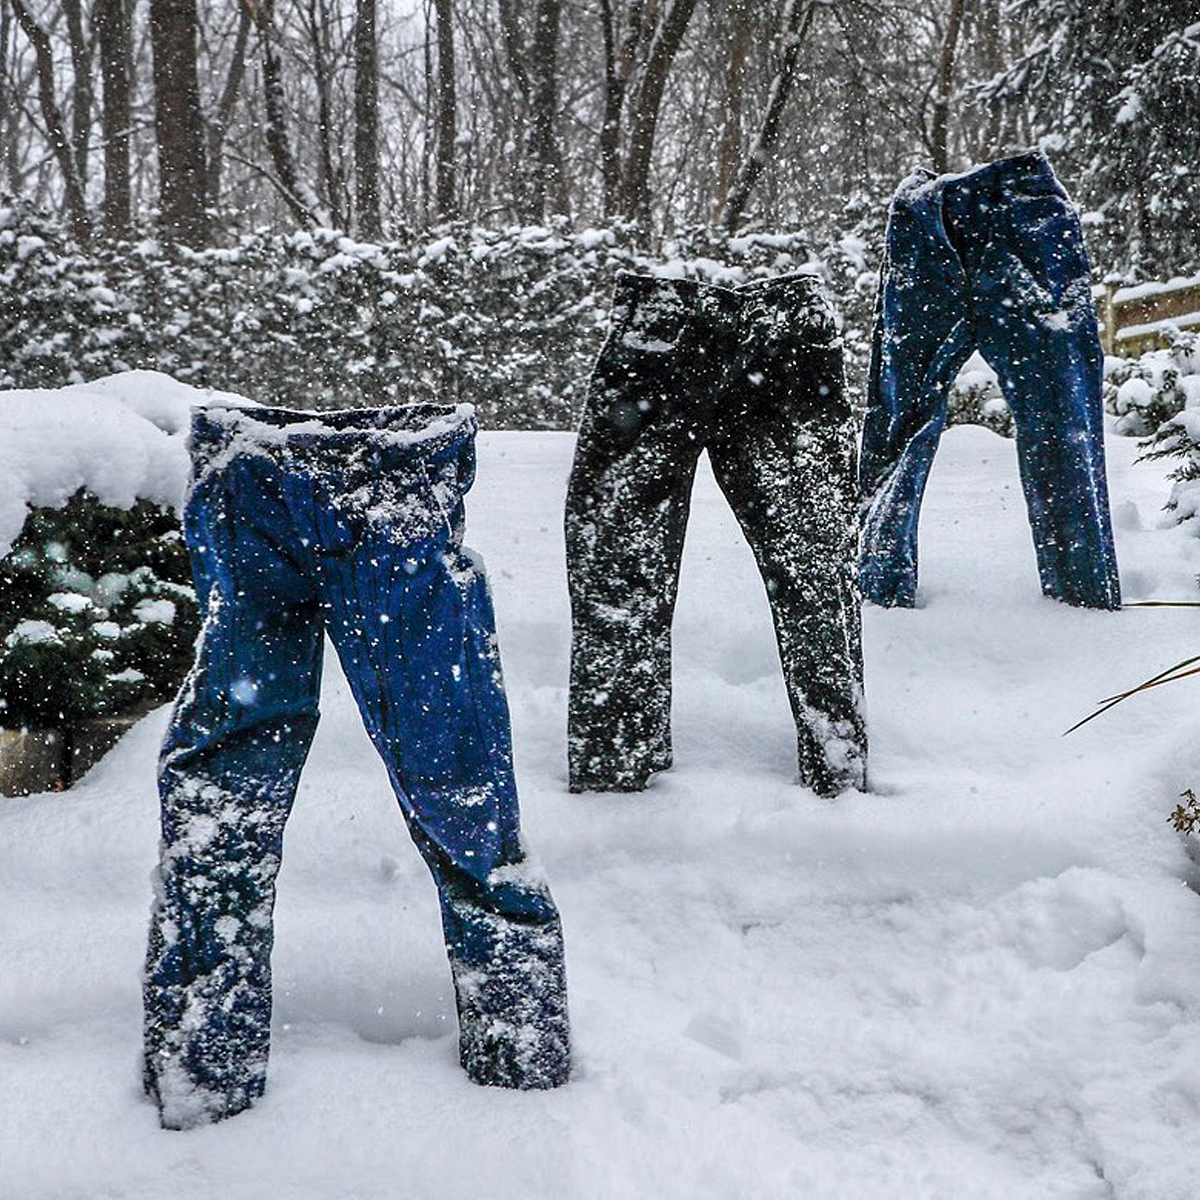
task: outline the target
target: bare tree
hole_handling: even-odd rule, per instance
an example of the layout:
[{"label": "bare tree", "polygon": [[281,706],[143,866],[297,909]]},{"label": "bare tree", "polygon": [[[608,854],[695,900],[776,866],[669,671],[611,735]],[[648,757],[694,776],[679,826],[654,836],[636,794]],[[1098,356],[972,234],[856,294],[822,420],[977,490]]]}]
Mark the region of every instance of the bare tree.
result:
[{"label": "bare tree", "polygon": [[81,0],[63,0],[72,72],[71,137],[74,156],[80,179],[86,182],[88,175],[89,148],[94,94],[92,66],[93,62],[94,38],[85,27],[85,19]]},{"label": "bare tree", "polygon": [[103,85],[102,124],[105,170],[104,229],[110,239],[118,240],[130,237],[132,222],[130,172],[132,59],[128,11],[124,0],[97,0],[95,15],[99,43],[101,76]]},{"label": "bare tree", "polygon": [[621,123],[638,35],[641,12],[641,0],[635,0],[626,35],[619,40],[612,0],[600,0],[605,69],[604,103],[600,134],[600,156],[603,186],[603,211],[606,216],[614,215],[619,208],[621,191]]},{"label": "bare tree", "polygon": [[532,67],[530,125],[530,184],[527,198],[526,217],[540,221],[545,215],[549,203],[562,208],[561,177],[561,162],[556,133],[558,110],[558,45],[562,6],[560,0],[537,0],[531,58]]},{"label": "bare tree", "polygon": [[747,61],[750,37],[749,0],[731,0],[728,15],[731,27],[728,36],[728,69],[725,80],[725,110],[717,158],[717,174],[714,219],[719,219],[728,201],[735,174],[737,159],[741,144]]},{"label": "bare tree", "polygon": [[150,20],[159,175],[160,223],[167,237],[192,246],[202,246],[208,243],[210,231],[207,209],[207,173],[204,132],[197,76],[197,16],[195,0],[150,0]]},{"label": "bare tree", "polygon": [[[105,228],[127,230],[160,189],[165,228],[182,217],[180,205],[231,230],[245,221],[352,227],[368,238],[399,219],[539,220],[549,212],[586,219],[629,217],[647,230],[706,220],[740,224],[752,207],[760,220],[822,226],[855,193],[877,206],[918,157],[978,156],[1029,134],[1029,105],[1017,99],[995,112],[954,80],[995,76],[1019,54],[1017,18],[1004,0],[436,0],[391,5],[375,0],[213,0],[0,0],[0,169],[7,189],[86,217],[85,196],[99,200],[102,165]],[[41,86],[45,60],[15,18],[19,6],[45,34],[50,50],[50,89]],[[183,78],[183,87],[148,87],[163,74]],[[190,156],[181,143],[200,130],[203,148]],[[800,188],[783,165],[810,166]],[[161,143],[164,179],[156,173],[155,140]]]},{"label": "bare tree", "polygon": [[948,122],[957,45],[964,12],[964,0],[951,0],[945,33],[940,51],[930,122],[930,147],[934,170],[940,174],[948,170]]},{"label": "bare tree", "polygon": [[[340,156],[335,152],[334,74],[332,33],[335,23],[327,0],[306,0],[304,11],[306,30],[312,57],[311,63],[316,92],[317,118],[315,130],[318,179],[317,190],[334,224],[340,227],[348,227],[350,219],[350,199],[346,188],[345,173]],[[356,61],[355,95],[357,127],[358,70]],[[372,10],[371,25],[373,29],[375,14]],[[362,31],[366,35],[367,29],[364,24]],[[354,52],[359,51],[356,41]],[[358,134],[356,130],[356,156]]]},{"label": "bare tree", "polygon": [[769,162],[779,140],[784,112],[795,83],[800,59],[800,50],[814,15],[816,0],[786,0],[781,23],[778,63],[771,83],[763,119],[749,150],[742,162],[722,215],[722,222],[731,232],[736,228],[755,185]]},{"label": "bare tree", "polygon": [[436,157],[436,212],[442,220],[455,219],[459,213],[456,182],[457,94],[452,0],[435,0],[437,52]]},{"label": "bare tree", "polygon": [[[207,142],[208,188],[210,203],[215,207],[220,206],[223,190],[225,142],[244,75],[252,19],[248,7],[241,5],[238,12],[238,22],[232,50],[223,85],[213,113],[208,123]],[[123,0],[100,0],[101,3],[121,4]]]},{"label": "bare tree", "polygon": [[53,52],[50,36],[29,11],[22,0],[11,0],[15,16],[35,52],[41,111],[51,149],[62,174],[68,215],[73,235],[83,245],[90,244],[91,224],[81,177],[60,107],[56,97]]},{"label": "bare tree", "polygon": [[283,81],[283,67],[275,41],[274,18],[274,0],[242,0],[258,28],[262,57],[262,78],[265,121],[265,135],[274,173],[262,171],[297,218],[303,223],[323,223],[316,199],[302,182],[288,136]]},{"label": "bare tree", "polygon": [[18,161],[17,132],[17,119],[19,108],[15,101],[16,85],[9,79],[9,64],[13,14],[7,6],[0,3],[0,160],[3,164],[3,176],[6,184],[14,194],[19,190],[20,176]]},{"label": "bare tree", "polygon": [[355,98],[355,169],[357,225],[362,236],[376,240],[382,235],[379,187],[379,140],[378,53],[376,23],[376,0],[356,0],[354,38],[355,60],[354,94]]},{"label": "bare tree", "polygon": [[623,208],[626,215],[645,226],[649,221],[651,197],[649,180],[655,137],[663,96],[671,66],[682,42],[696,7],[696,0],[670,0],[648,45],[644,66],[637,80],[630,99],[629,146],[622,181]]}]

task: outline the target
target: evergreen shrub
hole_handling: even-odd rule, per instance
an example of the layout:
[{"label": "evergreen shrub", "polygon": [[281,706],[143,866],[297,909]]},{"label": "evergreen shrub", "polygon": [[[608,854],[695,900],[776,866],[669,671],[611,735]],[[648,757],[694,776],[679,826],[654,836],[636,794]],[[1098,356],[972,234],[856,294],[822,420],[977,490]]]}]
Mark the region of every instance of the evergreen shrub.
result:
[{"label": "evergreen shrub", "polygon": [[1200,524],[1194,521],[1200,514],[1200,333],[1176,332],[1170,335],[1170,348],[1150,351],[1136,359],[1123,361],[1111,372],[1106,396],[1111,410],[1119,415],[1118,428],[1136,434],[1151,432],[1144,444],[1144,458],[1177,460],[1167,477],[1175,483],[1165,506],[1177,523],[1191,522],[1199,535]]},{"label": "evergreen shrub", "polygon": [[1118,418],[1115,427],[1117,433],[1129,436],[1155,435],[1176,415],[1188,407],[1200,405],[1200,335],[1182,331],[1168,333],[1169,347],[1150,350],[1135,358],[1111,358],[1106,361],[1104,398],[1107,411]]},{"label": "evergreen shrub", "polygon": [[142,499],[129,511],[104,505],[81,489],[62,508],[38,508],[31,511],[10,553],[0,561],[0,728],[65,727],[88,718],[110,716],[171,697],[189,668],[199,624],[186,549],[173,510]]}]

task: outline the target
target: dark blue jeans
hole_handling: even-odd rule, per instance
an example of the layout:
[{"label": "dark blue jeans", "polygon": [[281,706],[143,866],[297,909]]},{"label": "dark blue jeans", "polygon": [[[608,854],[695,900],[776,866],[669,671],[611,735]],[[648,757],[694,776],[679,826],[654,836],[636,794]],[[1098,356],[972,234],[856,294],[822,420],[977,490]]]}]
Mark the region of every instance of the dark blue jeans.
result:
[{"label": "dark blue jeans", "polygon": [[230,1116],[263,1092],[269,1041],[272,910],[284,827],[317,722],[323,639],[328,632],[412,834],[438,886],[457,999],[462,1065],[480,1083],[524,1088],[554,1086],[567,1078],[570,1060],[560,919],[546,885],[523,859],[505,699],[489,592],[479,564],[462,546],[463,495],[474,478],[474,421],[469,409],[428,405],[316,414],[262,408],[197,410],[192,426],[193,483],[183,519],[204,620],[195,666],[176,703],[160,762],[162,840],[145,980],[145,1081],[167,1127],[180,1128]]},{"label": "dark blue jeans", "polygon": [[863,520],[859,578],[864,597],[881,605],[913,605],[917,586],[917,529],[923,490],[946,418],[948,390],[965,360],[976,347],[997,372],[1015,423],[1018,456],[1043,593],[1072,604],[1111,610],[1120,606],[1120,588],[1111,530],[1104,461],[1102,414],[1102,353],[1091,292],[1089,266],[1077,215],[1044,156],[1028,153],[958,175],[936,177],[924,170],[904,180],[892,201],[877,309],[867,411],[860,462]]}]

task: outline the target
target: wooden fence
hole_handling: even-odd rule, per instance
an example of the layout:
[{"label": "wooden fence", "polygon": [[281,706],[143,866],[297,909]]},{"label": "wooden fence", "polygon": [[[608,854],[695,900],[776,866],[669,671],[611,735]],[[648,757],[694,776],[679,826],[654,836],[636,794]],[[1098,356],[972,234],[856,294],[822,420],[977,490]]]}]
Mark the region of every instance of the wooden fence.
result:
[{"label": "wooden fence", "polygon": [[1167,344],[1166,331],[1171,328],[1200,331],[1200,276],[1188,279],[1177,279],[1164,283],[1151,283],[1119,288],[1101,285],[1094,289],[1104,348],[1107,353],[1128,357],[1135,356],[1147,350]]}]

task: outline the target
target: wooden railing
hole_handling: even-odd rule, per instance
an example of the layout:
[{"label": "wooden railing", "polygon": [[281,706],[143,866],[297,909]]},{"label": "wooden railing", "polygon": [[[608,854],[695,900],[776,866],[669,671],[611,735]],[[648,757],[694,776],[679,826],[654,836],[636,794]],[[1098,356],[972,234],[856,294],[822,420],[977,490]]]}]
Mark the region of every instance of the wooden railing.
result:
[{"label": "wooden railing", "polygon": [[1188,279],[1176,279],[1163,283],[1149,283],[1127,287],[1098,286],[1094,289],[1104,348],[1107,353],[1131,357],[1153,348],[1167,345],[1167,330],[1172,327],[1200,332],[1200,276]]}]

